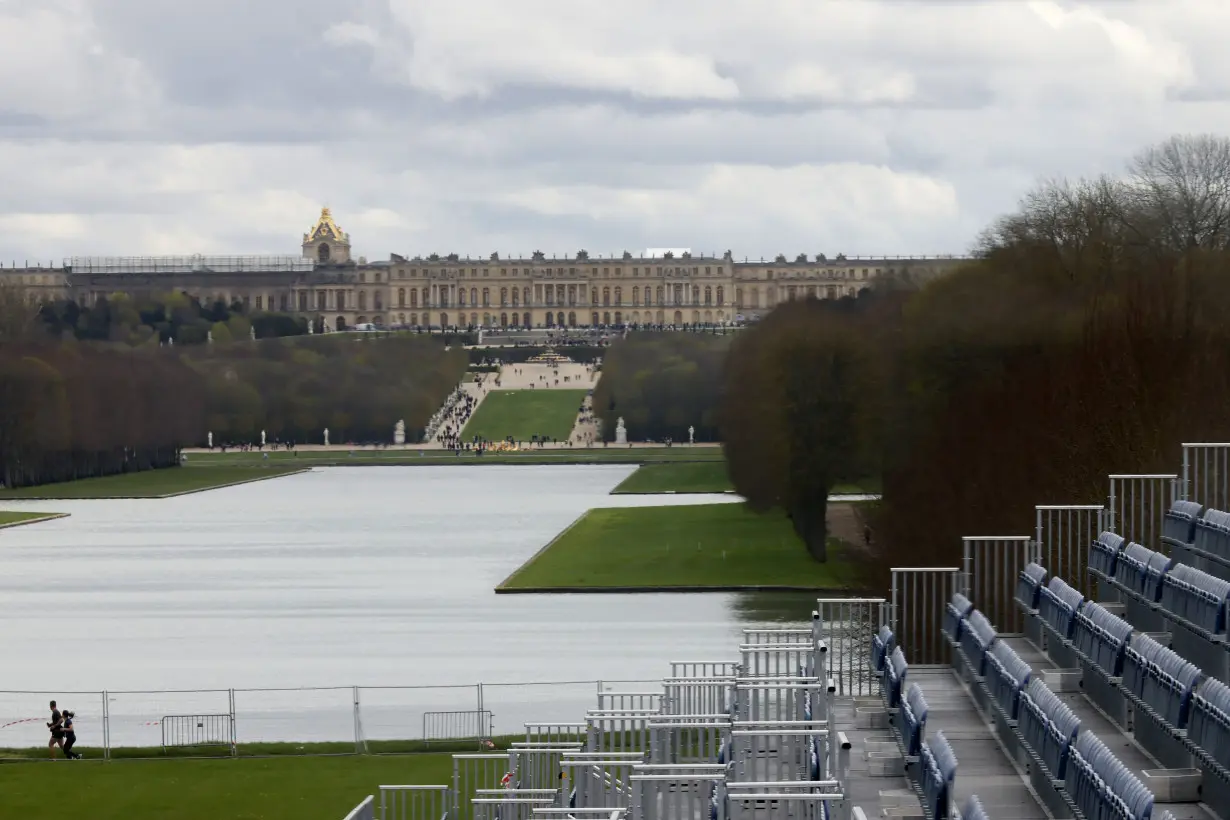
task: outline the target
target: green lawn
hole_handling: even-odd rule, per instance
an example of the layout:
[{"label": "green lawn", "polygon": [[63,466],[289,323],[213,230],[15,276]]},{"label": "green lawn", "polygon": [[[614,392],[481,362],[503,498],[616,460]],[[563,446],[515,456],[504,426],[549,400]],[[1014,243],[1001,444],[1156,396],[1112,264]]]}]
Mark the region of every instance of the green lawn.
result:
[{"label": "green lawn", "polygon": [[496,390],[488,394],[468,422],[462,432],[463,439],[468,440],[475,436],[497,442],[511,436],[514,440],[528,441],[535,435],[566,441],[573,429],[578,410],[587,394],[586,390],[527,389],[523,390]]},{"label": "green lawn", "polygon": [[641,467],[613,490],[613,494],[699,493],[716,493],[734,490],[727,473],[724,461],[706,461],[702,462],[685,462],[654,464],[647,464]]},{"label": "green lawn", "polygon": [[150,498],[209,489],[251,480],[281,476],[294,471],[294,465],[270,467],[254,466],[220,466],[207,469],[180,467],[146,471],[23,488],[0,490],[0,499],[42,498],[59,499]]},{"label": "green lawn", "polygon": [[542,552],[502,583],[501,589],[600,588],[621,587],[625,588],[771,586],[842,589],[853,582],[853,569],[832,546],[828,564],[813,562],[783,515],[756,515],[741,504],[726,504],[590,510]]},{"label": "green lawn", "polygon": [[[668,463],[645,464],[613,490],[611,494],[707,493],[715,493],[733,491],[733,485],[727,473],[724,460],[720,458],[713,458],[702,462],[690,463],[679,461]],[[834,487],[833,494],[849,494],[880,493],[879,479],[866,479],[854,484],[842,484]]]},{"label": "green lawn", "polygon": [[377,794],[379,785],[450,784],[453,764],[447,753],[405,756],[278,757],[211,760],[88,761],[0,764],[0,818],[36,817],[45,820],[219,820],[340,820],[368,794]]},{"label": "green lawn", "polygon": [[24,523],[32,522],[55,516],[55,514],[43,512],[16,512],[0,511],[0,527]]}]

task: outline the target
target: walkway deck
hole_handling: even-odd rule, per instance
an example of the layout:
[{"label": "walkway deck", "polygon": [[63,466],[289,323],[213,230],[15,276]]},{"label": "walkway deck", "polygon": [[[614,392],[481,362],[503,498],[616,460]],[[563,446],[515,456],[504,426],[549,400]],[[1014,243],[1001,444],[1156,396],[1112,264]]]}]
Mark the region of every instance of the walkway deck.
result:
[{"label": "walkway deck", "polygon": [[[908,682],[919,684],[928,703],[927,736],[942,730],[950,742],[958,760],[955,794],[956,806],[961,807],[969,795],[977,793],[989,816],[999,820],[1047,820],[1048,815],[1000,745],[992,730],[976,709],[972,697],[952,669],[945,667],[914,667],[910,668]],[[873,810],[887,808],[879,799],[882,790],[910,790],[905,778],[874,777],[869,774],[864,752],[867,735],[884,734],[886,730],[845,730],[853,745],[848,792],[853,798],[853,805],[862,806],[870,815]],[[853,726],[853,702],[844,700],[838,703],[836,718],[838,727]]]}]

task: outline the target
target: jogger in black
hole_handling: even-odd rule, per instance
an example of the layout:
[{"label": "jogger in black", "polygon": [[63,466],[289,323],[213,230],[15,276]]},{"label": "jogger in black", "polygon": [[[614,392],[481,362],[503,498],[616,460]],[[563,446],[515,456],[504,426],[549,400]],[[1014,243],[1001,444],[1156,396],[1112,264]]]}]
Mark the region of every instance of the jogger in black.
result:
[{"label": "jogger in black", "polygon": [[50,701],[51,719],[47,725],[51,734],[49,741],[49,756],[54,760],[54,750],[57,745],[63,748],[62,716],[56,705],[56,701]]},{"label": "jogger in black", "polygon": [[65,755],[68,759],[80,759],[81,755],[72,751],[72,749],[76,741],[75,731],[73,727],[73,723],[74,713],[66,709],[62,714],[62,729],[64,737],[64,743],[63,748]]}]

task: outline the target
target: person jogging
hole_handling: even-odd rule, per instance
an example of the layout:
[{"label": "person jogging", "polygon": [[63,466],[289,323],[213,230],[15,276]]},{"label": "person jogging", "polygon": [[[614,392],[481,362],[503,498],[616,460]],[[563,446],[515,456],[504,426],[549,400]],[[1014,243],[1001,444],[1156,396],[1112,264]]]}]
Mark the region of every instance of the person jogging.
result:
[{"label": "person jogging", "polygon": [[62,713],[57,709],[56,701],[50,701],[51,719],[47,725],[51,734],[49,741],[49,756],[54,759],[54,751],[57,746],[63,747]]},{"label": "person jogging", "polygon": [[81,754],[73,752],[73,747],[76,741],[75,730],[73,725],[74,713],[66,709],[62,713],[61,725],[64,739],[63,748],[64,753],[67,759],[81,759]]}]

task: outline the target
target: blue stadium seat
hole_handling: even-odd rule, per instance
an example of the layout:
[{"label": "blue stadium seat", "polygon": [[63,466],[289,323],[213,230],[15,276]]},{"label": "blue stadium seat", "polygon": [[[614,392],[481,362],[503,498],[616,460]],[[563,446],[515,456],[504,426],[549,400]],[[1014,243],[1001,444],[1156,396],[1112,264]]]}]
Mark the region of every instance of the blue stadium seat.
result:
[{"label": "blue stadium seat", "polygon": [[960,820],[989,820],[979,798],[975,795],[970,795],[961,811],[961,816]]},{"label": "blue stadium seat", "polygon": [[966,626],[960,639],[961,647],[974,671],[980,677],[986,675],[986,666],[985,657],[986,653],[996,641],[997,636],[994,628],[989,621],[981,612],[973,610],[966,619]]},{"label": "blue stadium seat", "polygon": [[927,817],[939,820],[949,817],[949,805],[958,762],[955,755],[943,732],[937,732],[930,740],[923,744],[920,755],[922,762],[922,788],[924,795],[924,808]]},{"label": "blue stadium seat", "polygon": [[1201,504],[1189,501],[1175,501],[1164,516],[1161,540],[1165,543],[1174,546],[1180,546],[1194,543],[1197,524],[1204,509]]},{"label": "blue stadium seat", "polygon": [[820,780],[820,762],[822,758],[820,739],[819,735],[813,735],[810,740],[809,745],[809,777],[813,780]]},{"label": "blue stadium seat", "polygon": [[918,757],[924,736],[928,707],[921,688],[916,684],[911,684],[895,718],[895,724],[905,749],[905,755]]},{"label": "blue stadium seat", "polygon": [[1204,676],[1201,670],[1168,648],[1164,648],[1153,657],[1149,664],[1141,696],[1142,700],[1163,720],[1173,728],[1183,730],[1187,728],[1192,690]]},{"label": "blue stadium seat", "polygon": [[952,641],[960,641],[965,619],[973,609],[972,603],[961,593],[955,593],[950,601],[946,606],[944,617],[944,631]]},{"label": "blue stadium seat", "polygon": [[1082,815],[1089,820],[1149,820],[1154,806],[1154,796],[1124,764],[1116,758],[1107,746],[1093,733],[1085,731],[1076,740],[1071,753],[1071,760],[1065,780],[1065,788]]},{"label": "blue stadium seat", "polygon": [[887,658],[891,653],[895,645],[894,635],[889,625],[882,625],[872,640],[872,664],[874,672],[879,673],[884,671]]},{"label": "blue stadium seat", "polygon": [[1218,510],[1208,509],[1196,523],[1193,541],[1195,547],[1211,555],[1230,560],[1230,513]]},{"label": "blue stadium seat", "polygon": [[1212,634],[1220,634],[1226,631],[1227,604],[1230,599],[1230,582],[1185,565],[1179,564],[1164,576],[1161,603],[1165,610]]},{"label": "blue stadium seat", "polygon": [[1018,720],[1020,693],[1030,682],[1032,671],[1028,663],[1022,660],[1008,644],[998,640],[987,655],[987,684],[993,697],[1010,720]]},{"label": "blue stadium seat", "polygon": [[1097,571],[1106,577],[1113,577],[1118,557],[1127,541],[1121,536],[1113,532],[1103,531],[1091,546],[1088,558],[1088,568]]},{"label": "blue stadium seat", "polygon": [[1133,631],[1131,624],[1106,610],[1099,603],[1088,601],[1077,613],[1073,640],[1078,650],[1091,662],[1095,664],[1109,677],[1121,677],[1123,673],[1123,659],[1125,649]]},{"label": "blue stadium seat", "polygon": [[1144,691],[1150,670],[1154,662],[1167,648],[1149,636],[1141,633],[1132,636],[1125,650],[1122,687],[1143,700]]},{"label": "blue stadium seat", "polygon": [[1119,555],[1115,567],[1114,578],[1120,584],[1150,602],[1156,603],[1161,599],[1163,575],[1173,567],[1175,562],[1163,553],[1156,552],[1132,541],[1127,544]]},{"label": "blue stadium seat", "polygon": [[901,701],[902,693],[908,669],[908,665],[900,646],[895,646],[889,658],[886,668],[886,691],[888,708],[897,708]]},{"label": "blue stadium seat", "polygon": [[1015,595],[1017,601],[1027,608],[1033,610],[1037,610],[1040,593],[1047,580],[1047,569],[1035,562],[1030,562],[1022,570],[1018,577]]},{"label": "blue stadium seat", "polygon": [[1079,591],[1071,587],[1062,578],[1052,577],[1047,586],[1042,589],[1039,601],[1039,615],[1057,634],[1066,639],[1072,638],[1075,621],[1075,615],[1082,605],[1085,599]]},{"label": "blue stadium seat", "polygon": [[1188,727],[1188,739],[1221,767],[1223,771],[1230,771],[1230,686],[1214,678],[1206,678],[1197,688],[1193,696]]},{"label": "blue stadium seat", "polygon": [[1064,778],[1071,745],[1080,730],[1080,721],[1072,711],[1038,679],[1032,679],[1020,697],[1019,723],[1022,736],[1042,762],[1052,779],[1060,780]]}]

